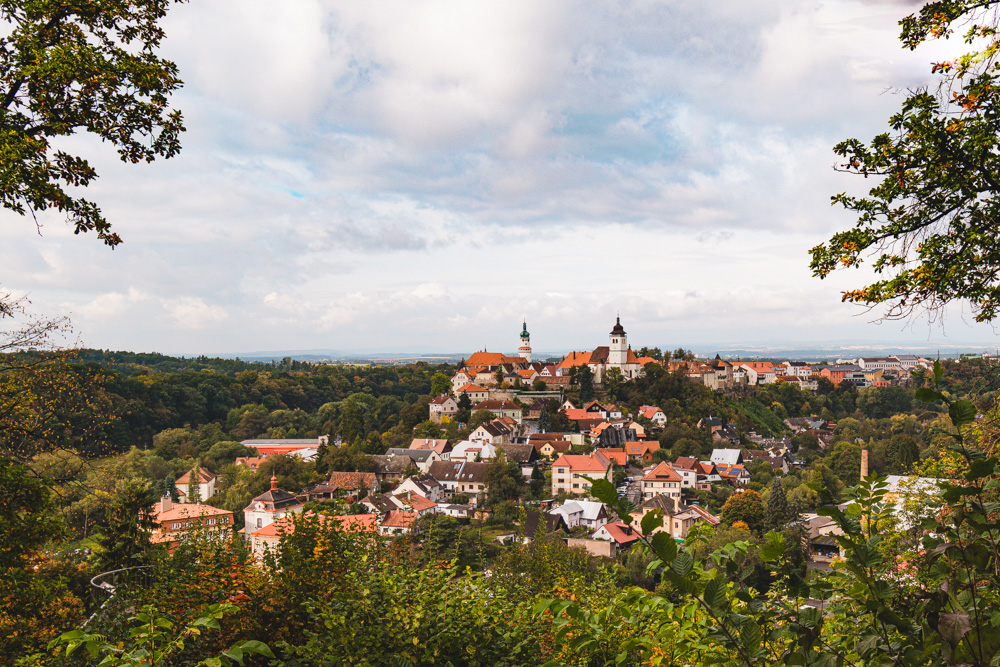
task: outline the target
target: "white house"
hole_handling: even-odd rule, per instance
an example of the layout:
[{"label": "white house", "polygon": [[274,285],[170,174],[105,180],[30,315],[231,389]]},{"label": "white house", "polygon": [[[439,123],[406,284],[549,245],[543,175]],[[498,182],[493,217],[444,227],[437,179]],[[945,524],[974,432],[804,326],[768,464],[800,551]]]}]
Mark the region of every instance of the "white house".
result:
[{"label": "white house", "polygon": [[208,470],[198,467],[198,474],[199,480],[196,485],[192,480],[191,473],[195,471],[193,469],[180,477],[175,484],[178,490],[181,502],[190,503],[192,497],[193,485],[198,487],[200,500],[204,501],[211,497],[215,494],[215,488],[217,477]]},{"label": "white house", "polygon": [[483,461],[492,460],[497,455],[497,448],[492,444],[488,442],[474,442],[467,440],[456,444],[451,451],[449,460],[453,462],[473,462],[477,460]]},{"label": "white house", "polygon": [[675,507],[679,506],[681,497],[681,490],[682,478],[672,467],[665,462],[661,462],[643,477],[641,484],[642,490],[642,498],[646,500],[658,495],[666,496],[673,501]]},{"label": "white house", "polygon": [[571,500],[558,507],[552,509],[548,514],[559,514],[563,516],[569,529],[582,526],[591,530],[595,530],[608,521],[608,514],[604,504],[596,501],[580,500]]}]

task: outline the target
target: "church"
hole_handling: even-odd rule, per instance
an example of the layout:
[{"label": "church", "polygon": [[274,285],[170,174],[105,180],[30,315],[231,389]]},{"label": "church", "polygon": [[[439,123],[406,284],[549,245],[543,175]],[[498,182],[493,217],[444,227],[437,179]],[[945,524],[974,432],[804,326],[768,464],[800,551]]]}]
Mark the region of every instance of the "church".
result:
[{"label": "church", "polygon": [[608,369],[618,368],[624,380],[633,379],[641,375],[644,364],[655,360],[647,358],[638,358],[627,342],[627,334],[617,317],[616,322],[609,335],[608,345],[600,346],[589,352],[572,352],[558,363],[547,364],[533,360],[530,336],[524,321],[520,335],[520,345],[516,356],[510,356],[502,353],[482,351],[474,353],[460,363],[460,369],[452,379],[453,390],[457,392],[466,389],[470,385],[477,388],[495,385],[497,371],[501,370],[505,374],[535,372],[540,376],[568,376],[574,367],[585,365],[591,369],[595,383],[601,384]]},{"label": "church", "polygon": [[612,368],[618,368],[621,372],[623,380],[634,379],[641,375],[644,363],[653,359],[641,360],[632,350],[627,341],[627,334],[621,324],[619,316],[609,335],[609,345],[596,347],[592,352],[571,352],[556,366],[556,375],[568,375],[573,367],[587,365],[594,374],[594,381],[598,384],[602,383],[606,372]]}]

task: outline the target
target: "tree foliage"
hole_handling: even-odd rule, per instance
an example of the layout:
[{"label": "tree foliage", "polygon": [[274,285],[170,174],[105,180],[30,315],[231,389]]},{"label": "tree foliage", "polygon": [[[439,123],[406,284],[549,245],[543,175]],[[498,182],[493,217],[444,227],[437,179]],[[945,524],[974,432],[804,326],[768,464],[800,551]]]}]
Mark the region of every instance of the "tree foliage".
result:
[{"label": "tree foliage", "polygon": [[878,180],[864,198],[840,194],[832,199],[857,215],[856,226],[811,249],[813,274],[822,278],[838,268],[859,266],[867,255],[874,258],[873,268],[879,276],[872,284],[843,293],[844,300],[869,305],[888,304],[887,317],[905,317],[917,306],[935,309],[954,299],[968,300],[978,321],[993,321],[1000,306],[1000,255],[996,250],[1000,202],[1000,78],[997,1],[993,0],[935,0],[901,21],[903,46],[911,50],[930,39],[948,38],[958,28],[971,51],[954,59],[932,64],[932,71],[941,77],[938,90],[920,89],[911,92],[890,121],[891,131],[875,137],[869,145],[852,138],[837,145],[834,151],[845,160],[841,169]]},{"label": "tree foliage", "polygon": [[170,6],[169,0],[94,3],[86,0],[22,2],[7,0],[0,2],[0,22],[6,26],[0,41],[0,204],[22,215],[53,208],[65,213],[76,234],[93,230],[104,243],[113,247],[122,242],[96,205],[66,189],[86,186],[98,176],[86,159],[61,150],[59,138],[81,131],[95,134],[116,148],[122,161],[134,163],[172,157],[180,150],[179,135],[184,129],[180,112],[168,107],[168,96],[182,85],[175,64],[156,55],[164,33],[159,24]]}]

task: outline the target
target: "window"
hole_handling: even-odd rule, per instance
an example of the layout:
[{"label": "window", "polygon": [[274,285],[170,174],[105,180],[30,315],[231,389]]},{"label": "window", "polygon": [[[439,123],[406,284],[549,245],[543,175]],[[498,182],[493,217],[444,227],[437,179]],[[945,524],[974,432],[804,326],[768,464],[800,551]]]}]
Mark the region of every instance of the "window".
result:
[{"label": "window", "polygon": [[256,527],[257,529],[261,529],[263,527],[262,524],[262,520],[261,518],[257,518],[256,521]]}]

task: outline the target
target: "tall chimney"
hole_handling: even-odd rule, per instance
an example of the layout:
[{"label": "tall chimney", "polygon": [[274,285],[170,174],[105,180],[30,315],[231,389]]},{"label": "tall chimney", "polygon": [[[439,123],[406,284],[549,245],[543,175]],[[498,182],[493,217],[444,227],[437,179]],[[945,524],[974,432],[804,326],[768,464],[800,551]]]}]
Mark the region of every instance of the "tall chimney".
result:
[{"label": "tall chimney", "polygon": [[862,480],[868,477],[869,473],[869,453],[867,449],[862,449],[861,453],[860,476]]},{"label": "tall chimney", "polygon": [[161,499],[161,513],[169,511],[172,507],[172,503],[171,498],[169,494],[164,494]]}]

